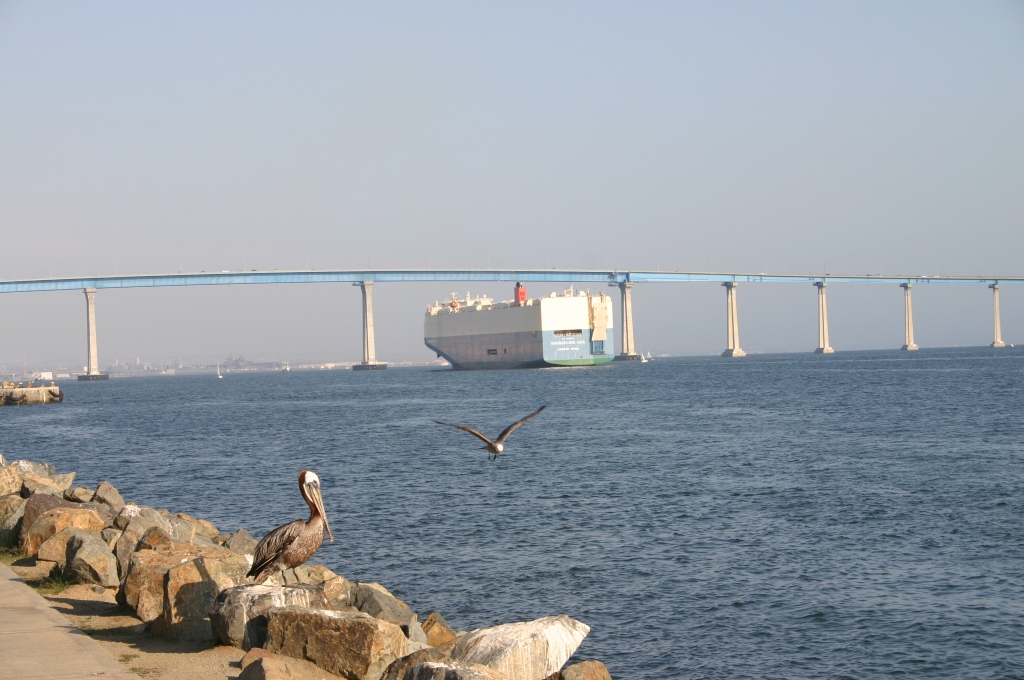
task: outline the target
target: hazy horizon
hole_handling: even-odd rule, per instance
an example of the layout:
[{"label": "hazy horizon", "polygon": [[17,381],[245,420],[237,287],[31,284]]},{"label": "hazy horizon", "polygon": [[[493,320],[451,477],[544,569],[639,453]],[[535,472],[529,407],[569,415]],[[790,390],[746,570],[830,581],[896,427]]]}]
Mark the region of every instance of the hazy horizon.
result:
[{"label": "hazy horizon", "polygon": [[[0,278],[251,269],[452,268],[571,268],[747,271],[775,273],[1024,274],[1024,5],[1015,2],[775,3],[516,3],[502,4],[54,3],[0,2]],[[105,290],[97,292],[99,363],[143,357],[278,357],[283,360],[356,361],[361,357],[360,291],[346,283]],[[645,351],[691,356],[719,353],[725,346],[725,294],[717,283],[638,284],[634,290],[636,343]],[[85,306],[81,291],[0,295],[0,363],[79,366],[85,361]],[[741,346],[748,352],[812,351],[817,338],[815,290],[808,284],[741,284],[738,295]],[[509,299],[512,283],[462,283],[376,284],[374,299],[378,357],[385,362],[433,358],[422,342],[422,315],[426,305],[458,289]],[[898,348],[903,342],[903,293],[896,285],[832,284],[828,289],[831,344],[838,350]],[[991,292],[983,286],[914,287],[915,332],[921,347],[986,345],[992,336]],[[1003,339],[1024,343],[1024,285],[1001,289]],[[532,297],[566,286],[529,284]]]}]

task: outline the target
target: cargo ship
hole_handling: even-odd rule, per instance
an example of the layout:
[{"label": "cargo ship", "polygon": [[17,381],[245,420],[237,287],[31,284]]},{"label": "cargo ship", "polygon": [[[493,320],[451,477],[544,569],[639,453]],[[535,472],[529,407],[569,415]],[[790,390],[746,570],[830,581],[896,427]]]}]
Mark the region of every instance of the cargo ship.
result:
[{"label": "cargo ship", "polygon": [[497,302],[487,296],[458,298],[453,292],[451,300],[429,306],[425,316],[424,328],[425,344],[458,370],[584,366],[604,363],[614,359],[614,344],[612,335],[613,315],[611,297],[603,293],[592,294],[588,291],[576,291],[571,287],[560,294],[552,293],[546,298],[530,299],[524,286],[516,282],[513,300]]}]

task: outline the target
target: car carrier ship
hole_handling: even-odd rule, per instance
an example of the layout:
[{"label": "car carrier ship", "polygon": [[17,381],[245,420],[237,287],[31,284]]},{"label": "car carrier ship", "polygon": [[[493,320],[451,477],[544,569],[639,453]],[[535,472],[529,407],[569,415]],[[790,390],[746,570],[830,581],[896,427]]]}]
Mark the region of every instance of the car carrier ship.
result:
[{"label": "car carrier ship", "polygon": [[576,291],[571,287],[562,293],[529,300],[525,286],[516,282],[513,300],[495,303],[490,297],[473,297],[467,292],[465,299],[457,299],[454,292],[450,301],[428,306],[424,326],[425,344],[459,370],[595,365],[614,360],[614,344],[612,335],[613,315],[611,297],[603,293],[592,294],[588,291]]}]

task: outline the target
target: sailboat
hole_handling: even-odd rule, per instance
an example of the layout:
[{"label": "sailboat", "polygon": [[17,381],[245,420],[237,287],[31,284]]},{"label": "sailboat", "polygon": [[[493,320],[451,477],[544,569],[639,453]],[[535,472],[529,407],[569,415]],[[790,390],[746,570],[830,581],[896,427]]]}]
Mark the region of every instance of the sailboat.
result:
[{"label": "sailboat", "polygon": [[217,375],[218,379],[223,379],[223,375],[221,374],[219,366],[219,361],[217,364]]},{"label": "sailboat", "polygon": [[649,361],[648,360],[647,355],[646,357],[642,349],[639,353],[639,355],[641,363],[645,363]]}]

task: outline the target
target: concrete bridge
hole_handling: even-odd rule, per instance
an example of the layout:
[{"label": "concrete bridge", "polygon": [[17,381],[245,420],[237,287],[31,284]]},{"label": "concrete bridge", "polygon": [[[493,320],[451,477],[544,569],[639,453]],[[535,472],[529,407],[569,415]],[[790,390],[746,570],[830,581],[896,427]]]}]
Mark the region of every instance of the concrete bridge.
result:
[{"label": "concrete bridge", "polygon": [[99,370],[96,339],[95,298],[99,289],[177,286],[305,283],[348,282],[360,287],[363,301],[363,361],[352,368],[367,370],[386,368],[387,364],[376,360],[372,308],[372,287],[375,282],[474,281],[509,281],[561,283],[605,283],[619,288],[621,297],[620,353],[616,360],[640,359],[635,350],[633,332],[632,289],[635,283],[720,282],[726,290],[727,346],[722,356],[745,357],[739,341],[737,286],[741,283],[811,283],[817,288],[819,331],[817,353],[830,354],[834,352],[829,341],[826,292],[828,283],[880,283],[900,286],[904,292],[905,320],[905,342],[901,349],[908,351],[918,350],[914,337],[911,292],[912,286],[939,284],[985,285],[993,290],[994,332],[992,347],[1002,347],[999,301],[999,289],[1001,284],[1024,284],[1024,276],[824,275],[797,274],[789,275],[719,272],[573,270],[548,269],[544,270],[433,270],[407,269],[403,270],[349,270],[233,271],[145,275],[37,279],[0,281],[0,293],[72,290],[84,290],[87,304],[87,372],[79,379],[100,380],[107,378]]}]

